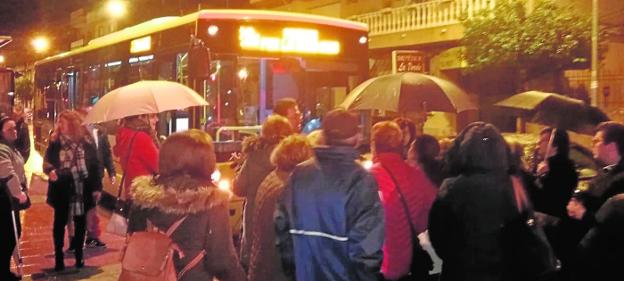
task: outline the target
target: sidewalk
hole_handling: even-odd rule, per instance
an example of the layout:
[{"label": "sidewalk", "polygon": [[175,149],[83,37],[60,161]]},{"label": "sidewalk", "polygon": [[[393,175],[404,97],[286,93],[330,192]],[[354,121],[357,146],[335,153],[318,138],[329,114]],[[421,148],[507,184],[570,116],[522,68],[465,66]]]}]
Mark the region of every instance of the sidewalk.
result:
[{"label": "sidewalk", "polygon": [[[124,242],[124,238],[109,234],[104,231],[110,215],[98,207],[102,232],[100,239],[108,246],[102,249],[93,249],[85,248],[85,267],[79,270],[74,267],[75,260],[73,254],[65,254],[66,271],[59,273],[54,272],[54,250],[52,233],[53,217],[53,209],[45,203],[47,188],[47,181],[36,175],[41,174],[42,158],[32,145],[30,158],[25,167],[28,178],[32,179],[30,183],[30,193],[32,205],[28,210],[21,212],[22,230],[22,236],[20,242],[20,248],[24,263],[24,280],[97,280],[102,281],[117,280],[120,270],[120,251]],[[66,237],[65,245],[67,249],[68,242]],[[12,271],[18,272],[13,266]]]}]

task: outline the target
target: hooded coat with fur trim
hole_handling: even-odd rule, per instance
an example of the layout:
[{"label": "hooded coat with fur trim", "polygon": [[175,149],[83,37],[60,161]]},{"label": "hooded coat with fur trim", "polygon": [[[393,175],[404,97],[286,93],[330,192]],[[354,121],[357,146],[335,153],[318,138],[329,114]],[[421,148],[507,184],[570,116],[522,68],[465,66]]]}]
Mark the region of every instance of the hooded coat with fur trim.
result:
[{"label": "hooded coat with fur trim", "polygon": [[253,222],[252,218],[255,207],[256,194],[261,183],[274,168],[270,161],[270,155],[276,143],[261,137],[254,136],[246,138],[243,142],[242,149],[245,159],[239,172],[233,182],[233,192],[238,196],[246,198],[243,214],[243,233],[241,241],[241,249],[240,254],[241,262],[245,268],[249,266],[248,262],[249,258],[251,237],[250,233],[253,228]]},{"label": "hooded coat with fur trim", "polygon": [[130,214],[128,232],[131,233],[146,230],[148,220],[158,228],[167,230],[176,220],[188,215],[186,219],[172,235],[172,239],[179,247],[184,255],[181,259],[179,255],[174,258],[175,267],[178,272],[204,249],[207,253],[202,262],[190,270],[182,277],[181,281],[200,280],[211,280],[215,277],[224,281],[232,280],[234,281],[245,280],[245,275],[239,264],[232,241],[231,227],[229,221],[229,194],[212,186],[199,186],[183,178],[174,182],[175,186],[168,186],[158,185],[152,176],[142,176],[136,178],[132,184],[133,207]]}]

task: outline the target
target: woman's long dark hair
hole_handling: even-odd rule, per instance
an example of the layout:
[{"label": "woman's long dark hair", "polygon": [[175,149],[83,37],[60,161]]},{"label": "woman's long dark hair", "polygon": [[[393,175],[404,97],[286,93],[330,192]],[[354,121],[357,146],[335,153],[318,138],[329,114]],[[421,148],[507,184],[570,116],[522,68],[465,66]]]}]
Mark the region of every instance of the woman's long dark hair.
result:
[{"label": "woman's long dark hair", "polygon": [[0,143],[13,147],[13,142],[11,142],[6,139],[1,131],[6,123],[10,121],[15,121],[14,119],[10,117],[5,115],[5,116],[0,117]]}]

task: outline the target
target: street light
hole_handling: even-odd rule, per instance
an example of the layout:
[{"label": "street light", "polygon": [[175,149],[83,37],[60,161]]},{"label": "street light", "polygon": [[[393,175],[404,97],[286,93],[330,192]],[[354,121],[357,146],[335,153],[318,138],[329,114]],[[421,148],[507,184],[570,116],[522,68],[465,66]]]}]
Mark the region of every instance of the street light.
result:
[{"label": "street light", "polygon": [[46,52],[49,48],[50,46],[49,40],[46,38],[42,36],[41,36],[34,38],[31,42],[31,43],[36,53],[42,53]]},{"label": "street light", "polygon": [[118,0],[111,0],[107,3],[106,7],[108,14],[113,18],[120,18],[125,15],[126,11],[126,4],[124,1]]},{"label": "street light", "polygon": [[592,0],[592,20],[591,51],[591,69],[590,94],[591,106],[597,106],[598,88],[598,73],[599,69],[598,60],[598,39],[599,33],[598,10],[598,0]]}]

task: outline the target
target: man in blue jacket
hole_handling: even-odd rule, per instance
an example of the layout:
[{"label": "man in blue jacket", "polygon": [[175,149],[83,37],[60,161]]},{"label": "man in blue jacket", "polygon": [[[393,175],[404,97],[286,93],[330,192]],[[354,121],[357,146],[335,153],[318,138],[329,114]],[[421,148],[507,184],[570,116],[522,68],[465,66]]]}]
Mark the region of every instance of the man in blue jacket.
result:
[{"label": "man in blue jacket", "polygon": [[315,158],[302,163],[296,167],[291,176],[275,214],[276,229],[278,240],[277,245],[285,272],[300,281],[325,280],[329,281],[366,280],[377,280],[382,257],[382,249],[384,228],[383,211],[378,194],[378,188],[374,177],[356,162],[359,155],[355,148],[361,139],[359,116],[342,108],[328,112],[323,120],[322,129],[326,145],[315,147]]}]

